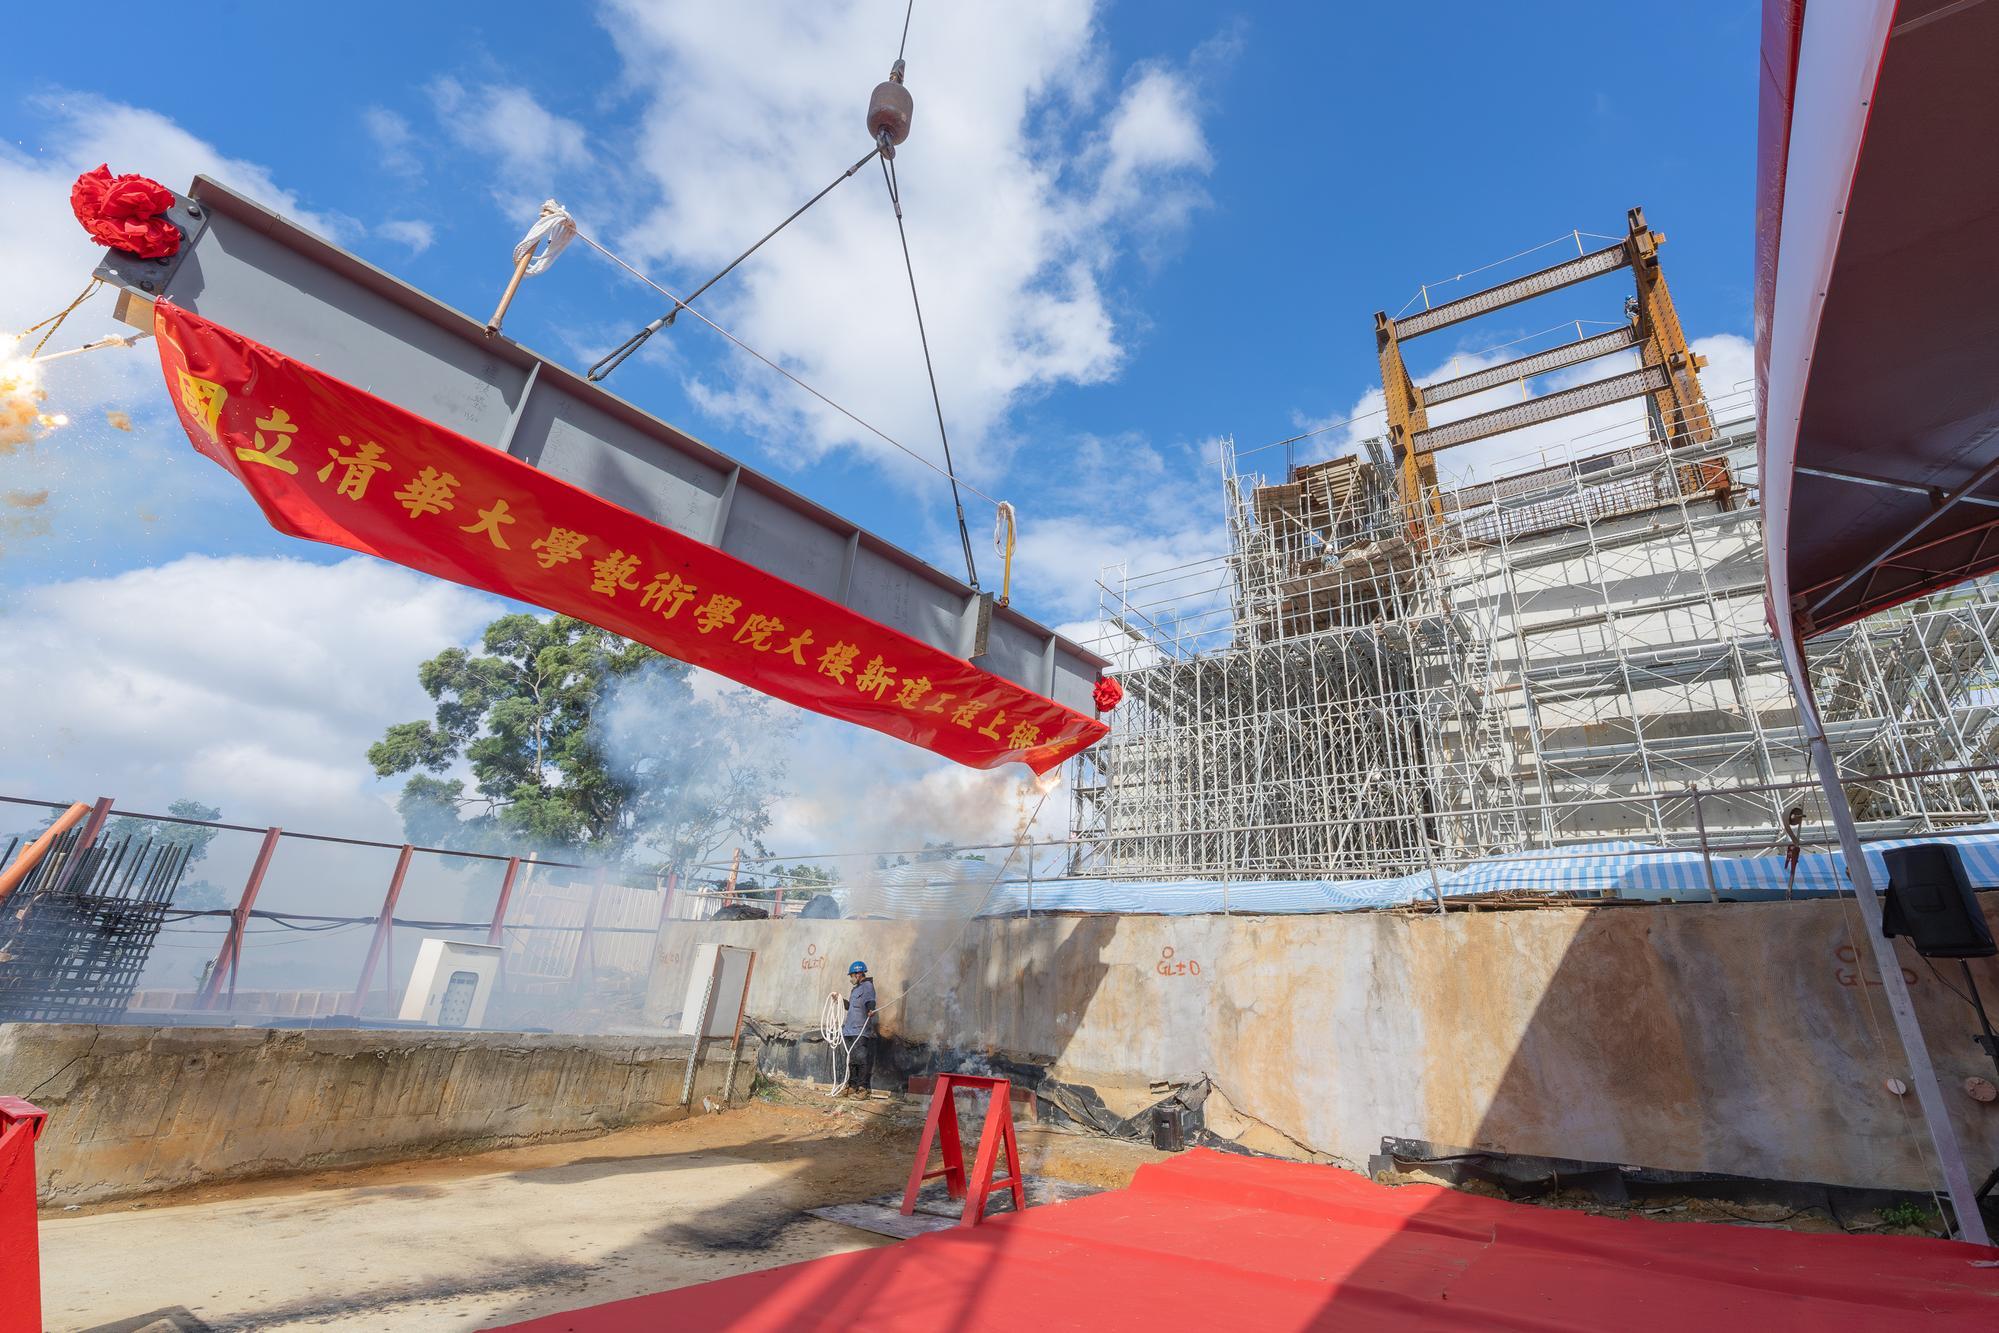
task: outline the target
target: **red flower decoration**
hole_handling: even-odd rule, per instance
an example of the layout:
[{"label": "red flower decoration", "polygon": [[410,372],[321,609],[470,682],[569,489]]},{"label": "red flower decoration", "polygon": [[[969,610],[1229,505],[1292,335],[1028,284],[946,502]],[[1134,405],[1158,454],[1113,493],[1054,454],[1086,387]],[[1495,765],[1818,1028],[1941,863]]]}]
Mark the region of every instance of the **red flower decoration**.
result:
[{"label": "red flower decoration", "polygon": [[1093,691],[1093,698],[1097,711],[1101,713],[1113,711],[1124,698],[1124,692],[1120,684],[1112,677],[1107,675],[1100,678]]},{"label": "red flower decoration", "polygon": [[134,174],[113,177],[105,164],[78,177],[69,196],[75,216],[94,240],[105,246],[144,258],[165,258],[178,252],[183,236],[176,225],[162,215],[173,206],[174,196],[169,190],[147,177]]}]

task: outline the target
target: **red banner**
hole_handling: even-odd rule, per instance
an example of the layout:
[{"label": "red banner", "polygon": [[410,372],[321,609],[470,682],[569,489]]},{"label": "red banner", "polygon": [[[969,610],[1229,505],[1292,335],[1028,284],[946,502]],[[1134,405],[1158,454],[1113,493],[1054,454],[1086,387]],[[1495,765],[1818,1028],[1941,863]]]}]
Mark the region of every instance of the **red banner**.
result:
[{"label": "red banner", "polygon": [[413,569],[570,615],[805,708],[889,734],[982,769],[1017,760],[1042,773],[1106,735],[1108,726],[534,468],[501,451],[470,440],[161,300],[154,322],[166,383],[194,448],[232,473],[281,532],[366,553]]}]

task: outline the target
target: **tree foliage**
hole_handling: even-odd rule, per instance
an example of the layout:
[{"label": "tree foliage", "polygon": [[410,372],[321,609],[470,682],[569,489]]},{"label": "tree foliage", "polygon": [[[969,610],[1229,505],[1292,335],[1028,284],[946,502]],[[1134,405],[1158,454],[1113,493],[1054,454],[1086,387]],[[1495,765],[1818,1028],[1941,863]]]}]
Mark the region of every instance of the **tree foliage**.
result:
[{"label": "tree foliage", "polygon": [[[130,839],[135,848],[150,842],[188,849],[182,882],[177,886],[173,899],[174,905],[183,908],[210,908],[224,905],[225,895],[221,889],[206,879],[185,880],[185,871],[205,859],[209,847],[222,830],[200,824],[183,824],[121,816],[111,821],[106,830],[105,845],[112,845],[123,839]],[[221,810],[189,798],[179,798],[169,804],[166,813],[179,819],[206,821],[221,819]]]},{"label": "tree foliage", "polygon": [[688,667],[579,620],[512,613],[487,626],[478,653],[451,647],[419,666],[419,681],[436,704],[434,719],[394,724],[367,753],[379,776],[410,773],[398,803],[407,836],[414,842],[466,849],[534,847],[675,865],[703,856],[733,838],[756,848],[783,775],[782,732],[762,699],[697,700]]}]

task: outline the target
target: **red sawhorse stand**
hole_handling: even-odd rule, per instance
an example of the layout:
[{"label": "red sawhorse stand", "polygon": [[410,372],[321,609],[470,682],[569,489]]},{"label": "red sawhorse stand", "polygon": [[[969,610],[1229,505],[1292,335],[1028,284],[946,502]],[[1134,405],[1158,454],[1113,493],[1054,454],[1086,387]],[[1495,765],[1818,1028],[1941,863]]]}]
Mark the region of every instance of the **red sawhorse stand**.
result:
[{"label": "red sawhorse stand", "polygon": [[34,1144],[46,1121],[46,1112],[18,1097],[0,1097],[0,1333],[42,1333],[36,1204],[37,1196]]},{"label": "red sawhorse stand", "polygon": [[[1014,1211],[1025,1211],[1023,1180],[1010,1106],[1011,1086],[1008,1079],[960,1074],[938,1074],[901,1208],[902,1215],[912,1215],[923,1181],[943,1175],[951,1198],[966,1200],[959,1226],[975,1226],[982,1222],[989,1193],[996,1185],[1010,1189]],[[990,1098],[970,1178],[965,1170],[955,1095],[959,1091],[988,1091]],[[925,1171],[933,1144],[941,1145],[943,1165],[938,1171]],[[1001,1179],[993,1179],[1000,1148],[1004,1147],[1009,1175]]]}]

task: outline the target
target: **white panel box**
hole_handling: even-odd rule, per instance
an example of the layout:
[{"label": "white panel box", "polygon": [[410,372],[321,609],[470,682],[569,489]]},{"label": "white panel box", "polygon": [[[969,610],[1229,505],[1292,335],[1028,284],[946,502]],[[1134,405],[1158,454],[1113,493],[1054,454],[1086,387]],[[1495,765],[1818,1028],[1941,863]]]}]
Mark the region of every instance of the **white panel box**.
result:
[{"label": "white panel box", "polygon": [[478,1027],[482,1024],[487,1005],[497,980],[502,951],[501,946],[429,938],[423,939],[399,1016],[401,1020],[452,1028]]},{"label": "white panel box", "polygon": [[[689,974],[689,982],[681,1013],[680,1033],[688,1036],[727,1037],[734,1034],[741,1012],[754,951],[746,948],[709,943],[695,946]],[[700,1017],[705,1008],[710,1016],[705,1034],[700,1034]]]}]

